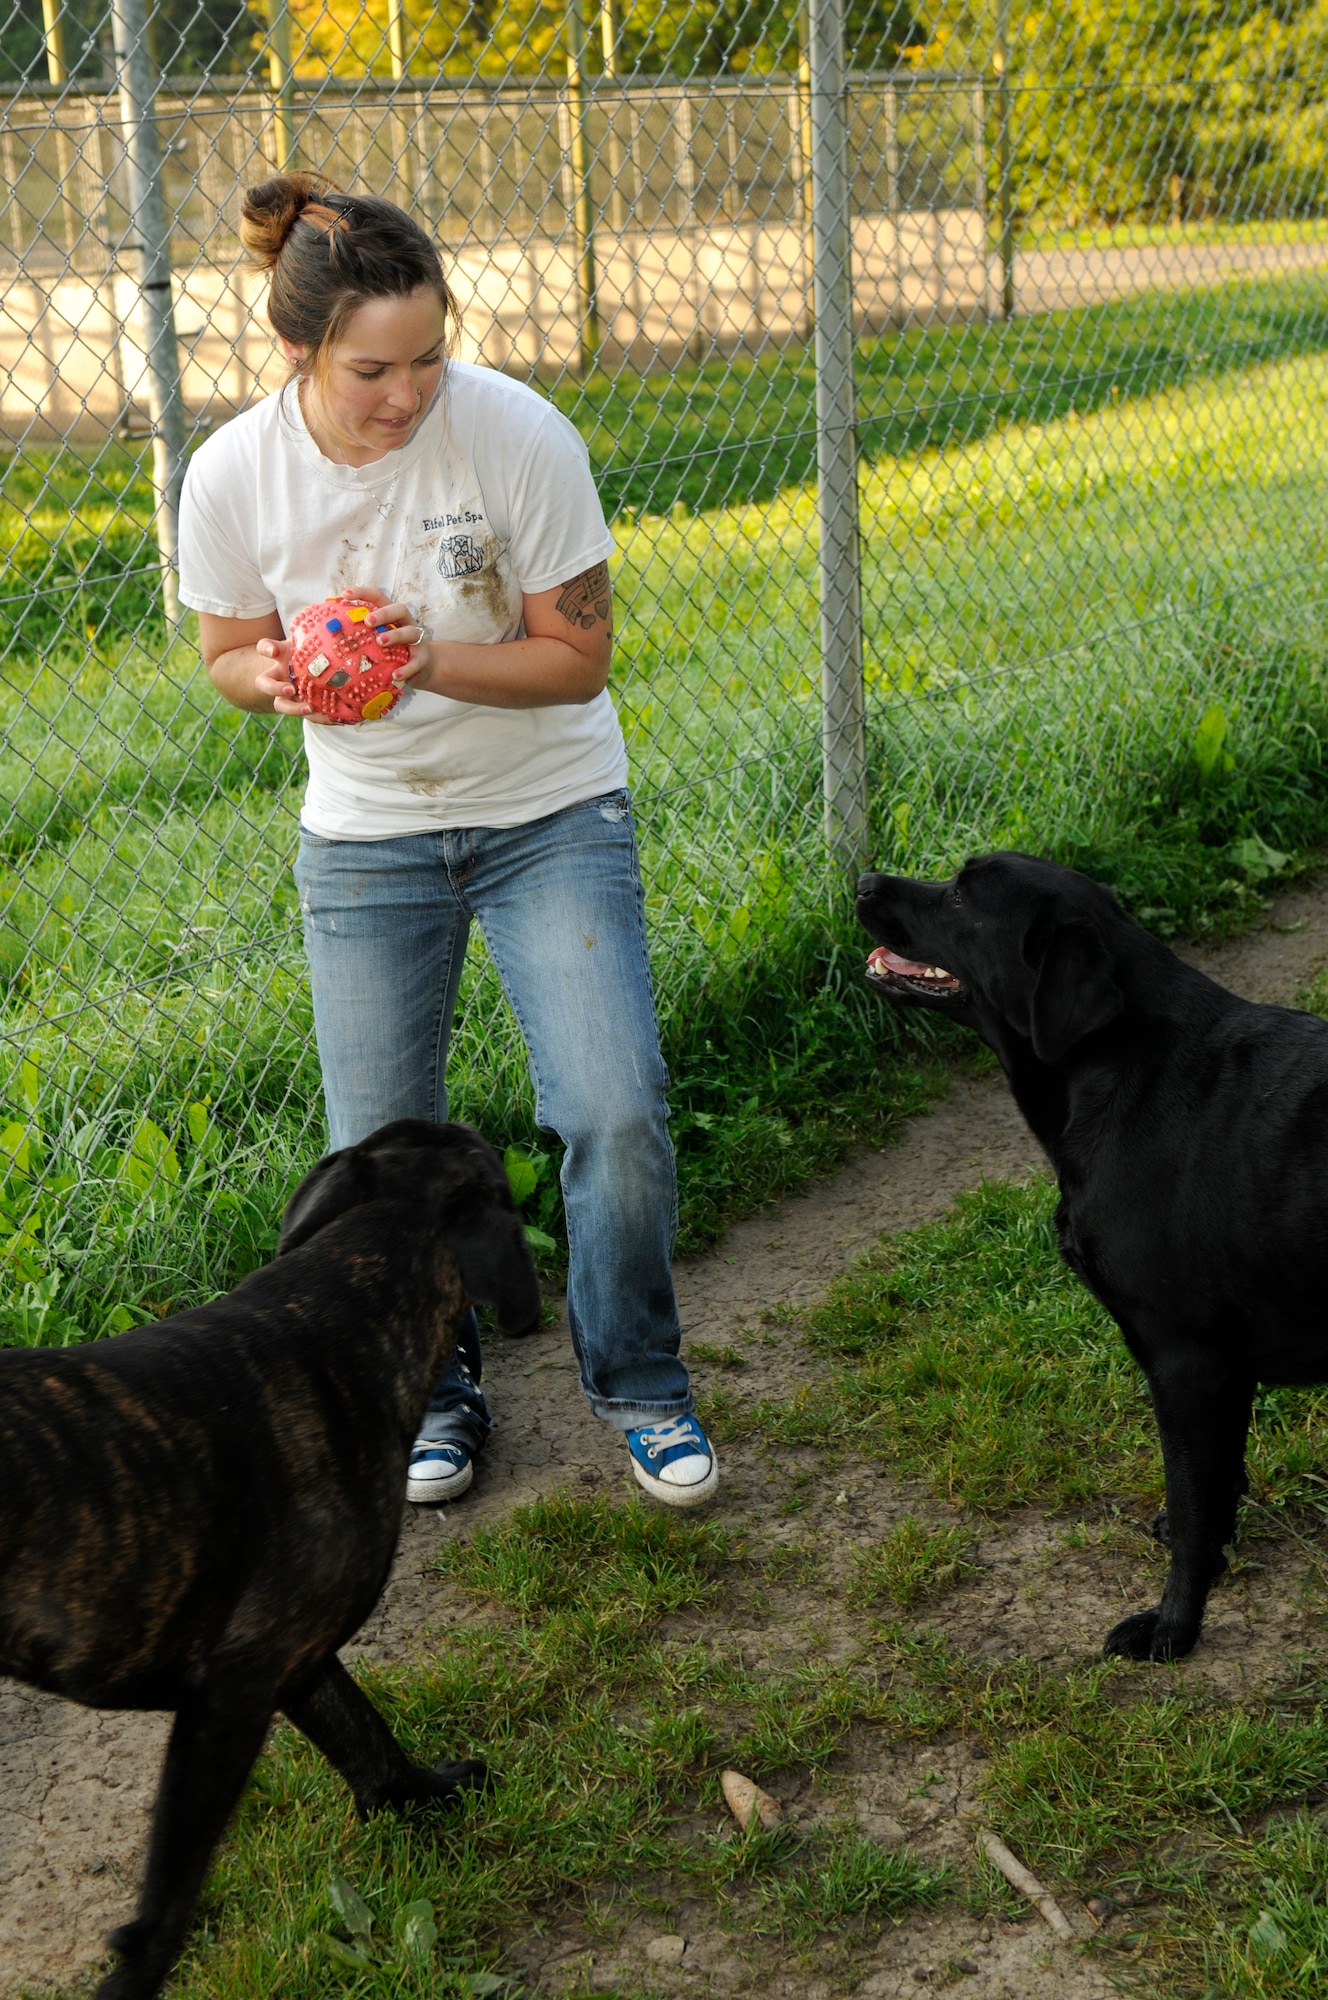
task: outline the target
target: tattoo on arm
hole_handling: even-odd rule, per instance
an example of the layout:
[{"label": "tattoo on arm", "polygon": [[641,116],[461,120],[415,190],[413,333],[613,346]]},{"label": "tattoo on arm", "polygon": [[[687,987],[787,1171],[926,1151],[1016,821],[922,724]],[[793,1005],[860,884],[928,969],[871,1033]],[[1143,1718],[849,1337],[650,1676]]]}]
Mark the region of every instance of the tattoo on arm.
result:
[{"label": "tattoo on arm", "polygon": [[600,562],[565,584],[557,600],[557,610],[571,625],[588,632],[601,620],[611,627],[611,589],[607,562]]}]

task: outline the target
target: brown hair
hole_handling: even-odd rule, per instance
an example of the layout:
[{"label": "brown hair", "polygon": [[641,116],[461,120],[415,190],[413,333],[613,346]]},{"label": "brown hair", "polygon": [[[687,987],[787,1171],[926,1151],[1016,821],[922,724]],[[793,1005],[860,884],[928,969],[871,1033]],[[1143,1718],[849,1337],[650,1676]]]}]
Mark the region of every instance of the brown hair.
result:
[{"label": "brown hair", "polygon": [[318,375],[353,313],[370,300],[405,296],[424,286],[434,289],[443,307],[451,336],[461,324],[456,300],[447,284],[436,247],[424,231],[398,206],[380,197],[344,194],[320,174],[294,172],[278,175],[245,191],[240,228],[241,241],[254,259],[271,273],[268,315],[277,335],[306,349],[305,358],[295,364],[295,375]]}]

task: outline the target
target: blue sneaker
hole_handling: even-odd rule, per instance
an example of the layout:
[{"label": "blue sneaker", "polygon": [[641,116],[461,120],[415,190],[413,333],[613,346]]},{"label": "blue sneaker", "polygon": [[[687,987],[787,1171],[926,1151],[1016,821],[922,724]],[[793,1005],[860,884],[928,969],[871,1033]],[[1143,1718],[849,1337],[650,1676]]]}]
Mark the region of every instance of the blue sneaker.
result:
[{"label": "blue sneaker", "polygon": [[626,1433],[634,1476],[642,1489],[668,1506],[691,1507],[709,1499],[719,1484],[719,1470],[716,1455],[702,1428],[692,1415],[661,1419]]},{"label": "blue sneaker", "polygon": [[435,1442],[419,1438],[411,1451],[406,1497],[409,1502],[418,1505],[437,1505],[453,1500],[470,1487],[475,1473],[471,1453],[466,1445],[455,1442]]}]

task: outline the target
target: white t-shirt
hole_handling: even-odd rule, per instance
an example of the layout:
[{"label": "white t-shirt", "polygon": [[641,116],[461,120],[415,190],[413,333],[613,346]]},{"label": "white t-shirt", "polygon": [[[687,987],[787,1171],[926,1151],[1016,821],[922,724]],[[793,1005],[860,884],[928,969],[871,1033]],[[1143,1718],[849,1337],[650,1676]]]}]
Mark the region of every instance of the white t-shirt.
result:
[{"label": "white t-shirt", "polygon": [[[434,403],[407,444],[365,467],[340,466],[322,455],[306,427],[292,386],[229,421],[202,445],[189,464],[180,507],[180,597],[195,609],[236,619],[277,611],[287,632],[300,609],[346,589],[373,587],[412,607],[430,639],[492,644],[523,636],[522,597],[568,582],[614,550],[579,433],[544,397],[495,370],[450,361]],[[626,753],[618,720],[607,692],[590,702],[518,710],[472,704],[412,689],[385,718],[352,726],[304,726],[309,776],[301,822],[325,838],[375,839],[456,826],[516,826],[626,784]]]}]

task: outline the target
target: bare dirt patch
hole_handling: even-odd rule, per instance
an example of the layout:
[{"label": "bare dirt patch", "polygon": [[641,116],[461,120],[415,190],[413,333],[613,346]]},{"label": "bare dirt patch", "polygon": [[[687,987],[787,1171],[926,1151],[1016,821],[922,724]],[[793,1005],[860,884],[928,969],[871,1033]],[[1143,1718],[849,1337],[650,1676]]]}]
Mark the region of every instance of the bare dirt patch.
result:
[{"label": "bare dirt patch", "polygon": [[[910,1122],[892,1148],[859,1154],[837,1175],[735,1227],[713,1255],[681,1264],[676,1278],[697,1386],[723,1384],[739,1398],[785,1397],[815,1379],[820,1366],[788,1325],[788,1308],[810,1302],[875,1236],[928,1222],[981,1179],[1024,1179],[1042,1160],[998,1077],[957,1077],[945,1102]],[[0,1682],[0,1994],[76,1982],[102,1959],[105,1931],[131,1909],[167,1724],[166,1718],[97,1714]],[[771,1948],[716,1929],[712,1909],[661,1906],[651,1918],[554,1921],[520,1950],[519,1969],[548,1993],[605,1990],[769,1995],[771,2000],[823,2000],[850,1991],[871,2000],[951,1986],[980,2000],[1095,2000],[1115,1990],[1103,1967],[1033,1922],[1009,1923],[955,1912],[915,1917],[872,1938],[826,1938],[816,1948],[772,1962]],[[488,1358],[488,1388],[498,1424],[470,1495],[445,1511],[408,1512],[389,1587],[355,1650],[376,1661],[427,1656],[466,1607],[430,1570],[441,1544],[559,1487],[632,1491],[621,1443],[586,1412],[563,1323],[521,1343],[496,1342]],[[815,1578],[743,1595],[722,1624],[723,1643],[752,1664],[828,1660],[861,1640],[837,1611],[854,1550],[875,1543],[907,1514],[938,1525],[955,1519],[926,1494],[847,1455],[773,1453],[757,1442],[728,1452],[716,1514],[756,1552],[815,1550]],[[1136,1524],[1108,1514],[1080,1521],[1024,1510],[978,1534],[974,1572],[918,1619],[994,1659],[1082,1660],[1125,1609],[1146,1602],[1161,1554]],[[879,1731],[858,1731],[828,1772],[784,1800],[794,1821],[851,1820],[872,1838],[937,1858],[969,1852],[982,1764],[971,1744],[904,1744]],[[1211,1605],[1201,1648],[1181,1669],[1228,1696],[1259,1687],[1299,1652],[1322,1651],[1321,1628],[1305,1595],[1306,1551],[1254,1541]],[[1278,897],[1258,930],[1187,956],[1249,998],[1288,1003],[1328,961],[1328,882]],[[1073,1914],[1086,1939],[1094,1927],[1082,1912]]]}]

